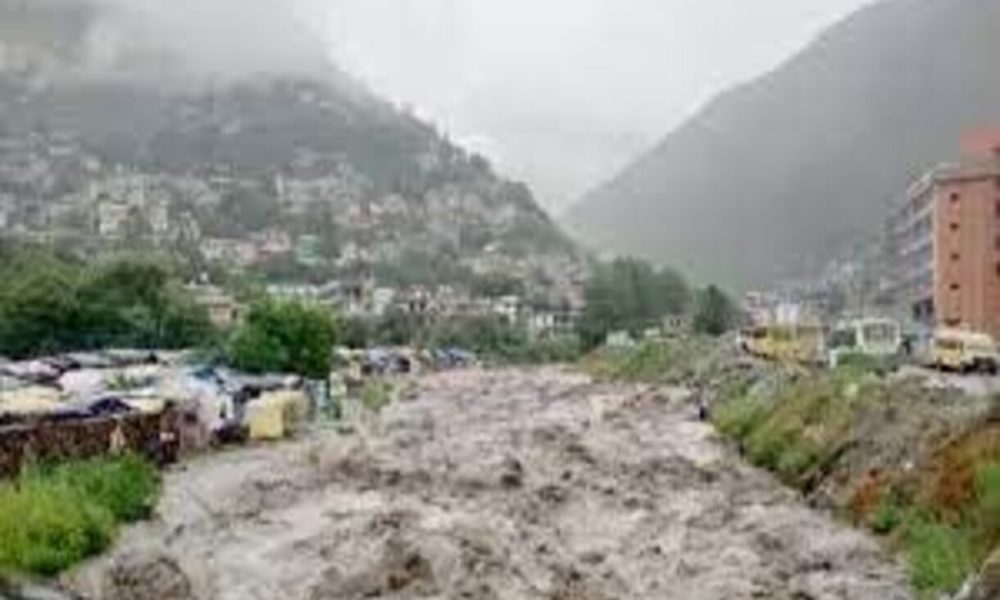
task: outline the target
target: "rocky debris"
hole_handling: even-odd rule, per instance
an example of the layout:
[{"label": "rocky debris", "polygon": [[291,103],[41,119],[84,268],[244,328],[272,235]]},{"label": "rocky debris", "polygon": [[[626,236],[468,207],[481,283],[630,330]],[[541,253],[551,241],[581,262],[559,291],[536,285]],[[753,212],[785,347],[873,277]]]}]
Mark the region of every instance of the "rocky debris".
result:
[{"label": "rocky debris", "polygon": [[194,594],[191,583],[177,562],[165,554],[144,552],[133,555],[119,557],[112,564],[106,575],[102,600],[147,600],[154,598],[161,600],[193,600],[197,598]]},{"label": "rocky debris", "polygon": [[[909,599],[904,573],[867,537],[809,509],[770,476],[743,466],[674,394],[648,394],[633,388],[592,384],[584,377],[551,369],[535,371],[457,372],[423,377],[413,402],[393,404],[378,416],[382,425],[345,437],[328,432],[277,447],[250,448],[204,457],[168,475],[159,520],[127,532],[112,556],[84,570],[114,574],[116,561],[161,541],[172,563],[155,563],[154,576],[191,584],[191,597],[224,600],[263,597],[279,600],[464,598],[476,600],[728,600],[732,598]],[[105,597],[80,583],[74,588],[90,600]],[[141,568],[127,571],[126,581],[146,581]],[[169,564],[183,564],[186,574],[180,578]]]},{"label": "rocky debris", "polygon": [[436,597],[439,592],[436,587],[433,572],[429,561],[419,550],[398,536],[393,536],[386,541],[378,559],[358,572],[344,576],[337,567],[326,570],[321,581],[312,591],[311,598],[317,600],[335,598],[345,600],[361,600],[369,598],[421,598]]},{"label": "rocky debris", "polygon": [[514,489],[522,487],[524,478],[524,468],[521,462],[512,457],[506,457],[501,467],[499,481],[501,486],[507,489]]}]

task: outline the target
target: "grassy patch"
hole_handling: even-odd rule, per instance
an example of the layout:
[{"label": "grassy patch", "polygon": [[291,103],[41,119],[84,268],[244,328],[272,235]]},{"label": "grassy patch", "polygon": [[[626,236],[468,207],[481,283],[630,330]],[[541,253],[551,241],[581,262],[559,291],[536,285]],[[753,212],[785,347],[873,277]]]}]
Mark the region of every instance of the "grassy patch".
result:
[{"label": "grassy patch", "polygon": [[[941,437],[930,427],[931,454],[915,446],[904,462],[876,463],[862,480],[852,482],[855,488],[847,507],[857,522],[886,537],[906,556],[914,589],[923,597],[932,598],[956,591],[1000,543],[1000,425],[987,417]],[[717,387],[718,402],[713,409],[713,421],[720,432],[741,443],[752,463],[775,472],[788,483],[804,491],[838,467],[838,476],[851,476],[851,465],[836,465],[839,458],[858,441],[857,435],[878,436],[883,433],[872,427],[871,414],[883,414],[884,409],[935,411],[935,407],[924,404],[919,390],[909,391],[874,375],[869,365],[852,365],[813,374],[775,369]],[[865,438],[861,446],[876,448],[880,440]],[[914,419],[914,428],[925,421]]]},{"label": "grassy patch", "polygon": [[905,540],[912,584],[923,597],[932,598],[943,592],[950,592],[959,588],[976,564],[973,548],[968,533],[961,528],[948,525],[922,515],[911,515],[906,522]]},{"label": "grassy patch", "polygon": [[119,523],[137,520],[148,515],[154,505],[159,489],[159,477],[154,468],[138,458],[127,458],[72,463],[52,468],[29,469],[16,480],[0,485],[0,574],[23,573],[53,575],[84,559],[105,549],[113,539]]},{"label": "grassy patch", "polygon": [[826,464],[848,440],[859,409],[882,398],[883,392],[879,383],[850,368],[796,378],[784,373],[776,373],[761,379],[748,386],[734,385],[730,391],[723,393],[721,400],[714,410],[713,420],[721,433],[744,443],[749,459],[756,465],[775,471],[791,483],[797,483],[799,478]]},{"label": "grassy patch", "polygon": [[977,533],[979,547],[987,551],[1000,544],[1000,463],[992,462],[978,466],[976,476],[976,499],[974,507],[967,521]]},{"label": "grassy patch", "polygon": [[869,525],[874,532],[881,535],[887,535],[897,530],[905,521],[907,516],[906,511],[905,504],[899,496],[894,491],[890,490],[883,494],[881,499],[876,509],[870,518]]},{"label": "grassy patch", "polygon": [[678,339],[646,341],[632,348],[605,348],[597,351],[585,359],[584,367],[595,379],[610,381],[621,381],[637,383],[661,383],[680,376],[686,371],[690,370],[706,349],[705,343],[697,339]]}]

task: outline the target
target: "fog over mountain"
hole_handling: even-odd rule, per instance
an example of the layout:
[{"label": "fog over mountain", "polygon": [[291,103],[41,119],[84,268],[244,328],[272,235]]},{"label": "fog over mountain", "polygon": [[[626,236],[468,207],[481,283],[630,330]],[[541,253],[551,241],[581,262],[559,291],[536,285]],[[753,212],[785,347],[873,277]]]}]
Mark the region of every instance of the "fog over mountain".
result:
[{"label": "fog over mountain", "polygon": [[769,71],[805,45],[824,28],[869,0],[331,0],[332,16],[330,42],[338,62],[384,96],[410,105],[464,143],[486,153],[503,171],[530,182],[547,208],[557,213],[647,149],[725,87]]},{"label": "fog over mountain", "polygon": [[278,2],[267,0],[224,0],[174,1],[152,0],[1,0],[0,5],[0,57],[7,68],[44,67],[52,74],[81,77],[136,77],[170,84],[243,79],[263,74],[314,75],[328,73],[330,67],[325,39],[315,24],[323,22],[324,7],[314,0],[293,0]]},{"label": "fog over mountain", "polygon": [[1000,55],[1000,3],[995,0],[887,0],[862,10],[835,26],[781,68],[754,81],[728,90],[609,182],[592,191],[571,214],[571,220],[588,241],[600,247],[670,261],[702,277],[737,284],[767,284],[783,277],[817,272],[824,262],[849,250],[854,241],[877,235],[889,202],[904,193],[911,182],[933,166],[958,157],[960,136],[969,129],[1000,123],[1000,84],[995,58]]}]

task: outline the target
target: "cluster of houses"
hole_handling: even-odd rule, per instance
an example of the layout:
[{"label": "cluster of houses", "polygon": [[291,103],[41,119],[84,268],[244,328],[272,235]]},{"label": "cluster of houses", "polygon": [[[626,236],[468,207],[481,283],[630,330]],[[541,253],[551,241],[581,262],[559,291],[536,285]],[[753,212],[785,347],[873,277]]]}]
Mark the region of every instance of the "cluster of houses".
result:
[{"label": "cluster of houses", "polygon": [[[351,281],[363,279],[378,266],[396,267],[415,253],[451,259],[453,268],[477,278],[496,275],[530,284],[532,296],[553,296],[552,309],[534,315],[518,298],[473,298],[451,286],[406,289],[370,288],[362,295],[349,284],[334,283],[320,286],[279,286],[278,293],[332,300],[348,312],[380,315],[392,309],[448,315],[498,314],[549,329],[563,327],[579,307],[578,299],[586,275],[583,261],[575,252],[561,247],[538,251],[512,251],[508,238],[515,239],[542,217],[511,198],[507,183],[484,179],[477,183],[443,183],[412,199],[396,193],[375,193],[372,183],[345,163],[304,152],[291,164],[262,179],[245,178],[215,165],[192,173],[143,172],[124,166],[108,167],[76,145],[72,138],[0,138],[0,233],[45,242],[68,238],[87,248],[118,247],[136,242],[177,253],[204,269],[264,271],[294,264],[300,273],[320,272],[329,279]],[[218,222],[228,198],[247,190],[267,200],[276,211],[267,224],[247,230]],[[208,290],[203,296],[221,321],[227,321],[224,299]],[[466,244],[479,235],[494,237],[472,250]]]},{"label": "cluster of houses", "polygon": [[97,352],[67,354],[20,362],[0,361],[0,475],[17,472],[25,461],[87,457],[112,452],[138,452],[168,463],[180,454],[203,451],[215,445],[237,441],[281,439],[293,433],[326,400],[316,387],[295,376],[252,376],[197,362],[194,357],[185,353],[129,350],[108,350]]},{"label": "cluster of houses", "polygon": [[288,374],[251,375],[208,362],[191,352],[140,350],[109,350],[70,353],[21,361],[0,360],[0,477],[16,474],[27,464],[136,452],[162,464],[227,445],[289,438],[318,422],[333,420],[346,408],[357,408],[346,399],[362,394],[370,377],[391,377],[419,372],[422,368],[451,369],[475,366],[477,357],[465,350],[449,348],[420,352],[409,349],[377,349],[358,351],[336,348],[327,380],[315,381]]},{"label": "cluster of houses", "polygon": [[[378,319],[395,313],[419,317],[429,322],[488,317],[495,317],[513,325],[521,326],[537,338],[573,334],[586,307],[582,285],[576,294],[558,298],[546,303],[530,303],[520,296],[477,297],[460,288],[451,286],[394,288],[350,284],[339,281],[332,281],[322,285],[304,284],[277,284],[268,286],[267,293],[275,299],[294,300],[328,307],[339,314],[351,317]],[[231,294],[217,286],[205,283],[192,283],[186,287],[197,303],[207,309],[213,325],[224,330],[237,325],[248,309]]]}]

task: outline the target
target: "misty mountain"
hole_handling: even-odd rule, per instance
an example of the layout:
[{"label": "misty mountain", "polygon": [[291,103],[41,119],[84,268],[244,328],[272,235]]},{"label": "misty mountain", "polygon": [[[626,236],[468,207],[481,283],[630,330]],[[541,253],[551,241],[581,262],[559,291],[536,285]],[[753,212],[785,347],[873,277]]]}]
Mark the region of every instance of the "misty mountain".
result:
[{"label": "misty mountain", "polygon": [[[487,161],[456,146],[432,126],[378,98],[326,59],[304,49],[301,56],[310,69],[283,69],[283,60],[242,65],[234,62],[245,40],[228,40],[218,49],[196,35],[184,40],[198,51],[155,39],[171,29],[171,18],[134,11],[163,5],[143,0],[37,0],[19,4],[4,7],[22,21],[17,36],[0,25],[0,231],[72,242],[86,248],[140,243],[174,251],[200,267],[247,267],[280,279],[321,281],[358,276],[359,265],[368,264],[385,284],[464,283],[497,276],[550,287],[576,258],[575,248],[541,209],[526,186],[498,176]],[[213,0],[205,5],[236,6],[229,0]],[[135,40],[133,25],[150,35]],[[261,45],[275,45],[275,40],[250,40]],[[245,8],[269,5],[251,0]]]},{"label": "misty mountain", "polygon": [[968,129],[1000,122],[1000,75],[995,58],[1000,55],[1000,4],[994,0],[888,0],[862,10],[830,29],[785,65],[759,79],[725,92],[617,177],[586,196],[569,214],[566,220],[596,247],[644,255],[688,269],[695,275],[737,285],[757,284],[809,273],[856,242],[876,235],[890,201],[904,193],[911,181],[939,163],[958,157],[960,135]]}]

